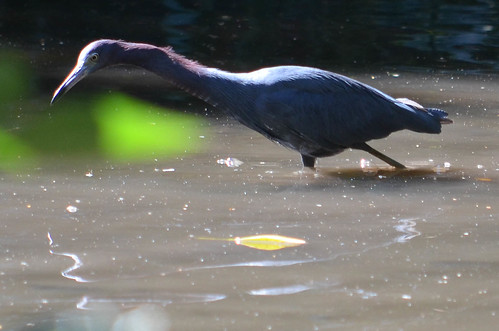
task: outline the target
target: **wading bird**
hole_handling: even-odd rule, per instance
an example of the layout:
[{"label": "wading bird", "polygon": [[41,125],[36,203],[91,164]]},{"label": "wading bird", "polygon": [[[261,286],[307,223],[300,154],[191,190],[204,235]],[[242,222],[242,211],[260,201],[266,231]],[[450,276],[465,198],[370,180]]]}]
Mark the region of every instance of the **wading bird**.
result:
[{"label": "wading bird", "polygon": [[160,76],[176,86],[216,107],[226,111],[244,125],[260,133],[271,140],[300,153],[304,167],[314,168],[316,158],[335,155],[348,148],[363,150],[397,168],[404,169],[403,165],[367,145],[367,141],[386,137],[393,132],[405,129],[425,133],[441,133],[441,124],[452,123],[445,112],[439,109],[425,108],[413,101],[406,99],[395,99],[372,87],[344,76],[315,68],[298,66],[281,66],[265,68],[247,73],[233,73],[214,68],[209,68],[175,53],[171,47],[162,48],[151,45],[113,40],[97,40],[83,48],[73,69],[54,93],[51,104],[57,100],[78,82],[89,74],[110,65],[125,64],[141,67]]}]

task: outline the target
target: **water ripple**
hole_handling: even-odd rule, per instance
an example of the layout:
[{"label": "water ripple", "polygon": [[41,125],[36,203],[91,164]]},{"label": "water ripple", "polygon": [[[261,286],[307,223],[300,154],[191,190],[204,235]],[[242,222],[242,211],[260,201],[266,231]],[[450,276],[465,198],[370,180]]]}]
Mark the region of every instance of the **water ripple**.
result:
[{"label": "water ripple", "polygon": [[253,290],[247,291],[248,294],[256,296],[272,296],[285,295],[294,294],[306,291],[314,288],[311,286],[304,285],[300,284],[299,284],[294,285],[281,287],[277,287],[257,289]]},{"label": "water ripple", "polygon": [[270,260],[252,261],[236,263],[204,266],[194,267],[183,269],[183,271],[194,271],[206,269],[217,269],[221,268],[242,267],[278,267],[289,266],[306,263],[316,262],[319,260],[313,259],[303,259],[301,260]]},{"label": "water ripple", "polygon": [[421,232],[420,232],[415,229],[416,223],[417,218],[413,218],[411,219],[401,219],[397,222],[400,224],[394,226],[394,229],[399,232],[403,233],[403,235],[399,236],[395,239],[395,242],[401,243],[405,243],[414,238],[421,235]]},{"label": "water ripple", "polygon": [[62,271],[61,270],[61,275],[66,278],[78,282],[84,283],[92,281],[83,278],[79,276],[73,275],[71,273],[76,270],[84,266],[79,257],[75,254],[65,252],[59,253],[54,252],[52,248],[59,247],[54,242],[49,231],[48,231],[47,236],[49,243],[49,253],[52,255],[62,256],[71,258],[74,262],[72,266]]},{"label": "water ripple", "polygon": [[77,308],[81,310],[93,310],[94,306],[98,309],[103,304],[119,304],[122,306],[127,306],[134,307],[143,304],[158,304],[163,306],[175,303],[206,303],[218,301],[225,299],[227,295],[214,293],[198,294],[187,294],[184,293],[180,294],[171,294],[168,299],[141,298],[129,297],[104,298],[100,297],[83,296],[76,305]]}]

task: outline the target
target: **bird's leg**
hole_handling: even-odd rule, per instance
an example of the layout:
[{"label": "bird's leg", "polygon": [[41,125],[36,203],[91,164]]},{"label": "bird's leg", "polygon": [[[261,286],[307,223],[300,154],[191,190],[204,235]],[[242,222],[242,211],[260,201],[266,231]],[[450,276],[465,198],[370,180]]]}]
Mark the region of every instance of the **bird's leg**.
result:
[{"label": "bird's leg", "polygon": [[301,154],[302,160],[302,162],[304,167],[308,167],[309,168],[314,169],[315,165],[316,158],[311,156]]},{"label": "bird's leg", "polygon": [[365,143],[360,143],[353,146],[351,147],[358,149],[363,150],[373,155],[389,164],[394,167],[398,169],[406,169],[406,167],[402,164],[385,155],[378,151],[374,149]]}]

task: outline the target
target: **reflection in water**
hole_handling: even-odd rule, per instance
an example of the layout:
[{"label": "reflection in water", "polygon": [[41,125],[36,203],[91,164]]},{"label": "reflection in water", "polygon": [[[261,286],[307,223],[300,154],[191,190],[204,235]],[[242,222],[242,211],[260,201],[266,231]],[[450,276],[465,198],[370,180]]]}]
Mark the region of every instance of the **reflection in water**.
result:
[{"label": "reflection in water", "polygon": [[150,331],[169,331],[171,324],[169,317],[163,309],[156,305],[146,304],[148,305],[141,305],[134,309],[120,314],[116,317],[111,330],[114,331],[133,331],[137,330]]},{"label": "reflection in water", "polygon": [[397,222],[400,224],[394,226],[394,229],[399,232],[403,233],[404,234],[396,238],[396,242],[400,243],[404,243],[408,241],[413,238],[421,235],[421,233],[415,229],[416,223],[416,218],[412,219],[401,219]]},{"label": "reflection in water", "polygon": [[72,331],[76,330],[87,331],[103,330],[118,331],[134,331],[138,330],[147,331],[168,331],[171,326],[170,317],[161,305],[148,303],[136,305],[133,309],[123,310],[121,306],[115,303],[109,302],[101,304],[92,311],[63,312],[58,314],[53,327],[42,328],[47,330],[52,329],[60,331]]},{"label": "reflection in water", "polygon": [[446,174],[450,177],[458,174],[461,178],[461,174],[458,169],[451,169],[450,163],[446,162],[443,165],[429,166],[425,164],[420,164],[416,166],[409,166],[405,169],[398,169],[387,166],[375,166],[363,167],[362,164],[364,159],[361,159],[361,168],[343,168],[339,170],[322,169],[318,169],[318,174],[327,177],[335,177],[347,179],[357,178],[361,179],[366,178],[376,178],[380,179],[393,178],[413,178],[413,179]]},{"label": "reflection in water", "polygon": [[82,283],[91,282],[91,281],[83,278],[79,276],[73,275],[71,273],[81,268],[83,264],[80,259],[76,254],[68,253],[57,253],[52,250],[59,246],[53,242],[50,232],[48,231],[47,236],[49,243],[49,254],[67,257],[71,258],[75,262],[72,266],[62,271],[61,274],[64,277],[71,280]]},{"label": "reflection in water", "polygon": [[311,286],[304,285],[300,284],[288,286],[283,287],[265,288],[253,290],[248,291],[248,294],[256,296],[272,296],[283,295],[294,294],[302,292],[309,290],[314,288]]},{"label": "reflection in water", "polygon": [[95,297],[85,296],[76,304],[76,308],[82,310],[99,310],[102,304],[117,304],[123,307],[127,307],[127,308],[139,306],[143,304],[157,304],[163,306],[175,303],[175,304],[184,303],[204,303],[213,302],[225,299],[226,295],[222,294],[204,293],[206,294],[192,293],[182,293],[181,295],[172,293],[165,293],[162,295],[166,298],[160,299],[156,299],[148,297],[141,298],[139,297],[125,297],[121,296],[109,297]]},{"label": "reflection in water", "polygon": [[216,265],[206,266],[202,266],[185,269],[182,271],[191,271],[207,269],[234,268],[232,267],[279,267],[290,266],[299,264],[315,262],[315,259],[310,259],[308,260],[270,260],[252,261],[244,262],[229,264]]}]

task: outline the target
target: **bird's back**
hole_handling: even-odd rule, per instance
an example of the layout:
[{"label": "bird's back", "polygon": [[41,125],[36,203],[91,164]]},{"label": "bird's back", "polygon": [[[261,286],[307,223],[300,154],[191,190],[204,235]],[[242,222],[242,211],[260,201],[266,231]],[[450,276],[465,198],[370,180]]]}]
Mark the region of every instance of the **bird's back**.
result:
[{"label": "bird's back", "polygon": [[337,150],[347,148],[359,143],[388,136],[392,132],[404,129],[429,133],[439,133],[441,128],[440,119],[446,115],[444,111],[422,109],[395,99],[367,85],[341,75],[314,68],[291,66],[281,66],[238,75],[245,84],[246,88],[251,87],[251,103],[234,109],[229,110],[245,125],[284,145],[297,150],[304,154],[322,156],[335,154]]}]

